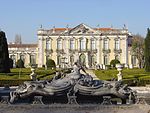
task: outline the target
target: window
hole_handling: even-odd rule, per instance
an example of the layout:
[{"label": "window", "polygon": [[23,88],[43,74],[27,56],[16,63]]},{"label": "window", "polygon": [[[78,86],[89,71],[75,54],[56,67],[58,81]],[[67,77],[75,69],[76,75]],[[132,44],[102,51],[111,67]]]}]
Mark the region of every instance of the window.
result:
[{"label": "window", "polygon": [[104,50],[108,50],[108,39],[104,39]]},{"label": "window", "polygon": [[115,39],[115,50],[119,50],[120,48],[120,44],[118,43],[120,43],[119,39]]},{"label": "window", "polygon": [[30,64],[36,64],[36,56],[34,55],[30,55]]},{"label": "window", "polygon": [[80,41],[80,48],[81,50],[85,50],[86,48],[86,39],[83,39],[83,37]]},{"label": "window", "polygon": [[61,63],[61,56],[57,56],[57,65],[60,65]]},{"label": "window", "polygon": [[136,57],[137,56],[133,55],[131,57],[131,63],[134,67],[136,64]]},{"label": "window", "polygon": [[91,42],[91,50],[95,50],[96,48],[96,41],[92,39]]},{"label": "window", "polygon": [[70,48],[71,50],[75,49],[75,41],[76,40],[72,39],[70,41]]},{"label": "window", "polygon": [[10,57],[13,61],[13,68],[15,66],[16,60],[15,55],[11,55]]},{"label": "window", "polygon": [[59,39],[57,41],[57,49],[61,50],[62,48],[62,41],[63,40]]},{"label": "window", "polygon": [[25,62],[25,56],[24,55],[20,55],[20,59],[24,62]]},{"label": "window", "polygon": [[95,66],[96,59],[95,56],[91,56],[91,62],[92,66]]},{"label": "window", "polygon": [[116,55],[115,58],[117,60],[119,60],[119,55]]},{"label": "window", "polygon": [[46,49],[49,50],[51,49],[51,42],[52,41],[48,40],[46,42]]},{"label": "window", "polygon": [[104,57],[104,65],[108,65],[108,56],[106,54]]},{"label": "window", "polygon": [[73,65],[74,61],[74,57],[72,56],[70,56],[70,61],[71,67]]}]

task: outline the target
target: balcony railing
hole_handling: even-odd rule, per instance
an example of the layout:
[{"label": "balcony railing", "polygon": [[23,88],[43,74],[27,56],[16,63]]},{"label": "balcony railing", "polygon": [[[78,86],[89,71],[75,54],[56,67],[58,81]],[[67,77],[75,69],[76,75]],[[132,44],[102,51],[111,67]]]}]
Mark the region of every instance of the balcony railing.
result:
[{"label": "balcony railing", "polygon": [[76,49],[69,49],[69,52],[76,52],[78,50]]},{"label": "balcony railing", "polygon": [[102,50],[104,54],[105,52],[107,54],[111,52],[111,50],[109,49],[104,49]]},{"label": "balcony railing", "polygon": [[122,49],[114,49],[114,53],[119,53],[117,54],[122,53]]},{"label": "balcony railing", "polygon": [[92,53],[97,53],[97,49],[89,49],[88,51]]},{"label": "balcony railing", "polygon": [[45,49],[45,52],[50,54],[54,51],[52,49]]},{"label": "balcony railing", "polygon": [[64,53],[64,49],[56,49],[56,52],[59,53]]},{"label": "balcony railing", "polygon": [[77,51],[82,52],[88,52],[88,50],[86,49],[80,49]]}]

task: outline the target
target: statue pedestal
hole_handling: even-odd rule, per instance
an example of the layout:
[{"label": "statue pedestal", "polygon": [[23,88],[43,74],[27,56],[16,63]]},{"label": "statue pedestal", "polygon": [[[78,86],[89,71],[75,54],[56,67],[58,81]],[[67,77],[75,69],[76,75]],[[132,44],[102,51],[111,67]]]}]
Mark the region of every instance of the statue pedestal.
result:
[{"label": "statue pedestal", "polygon": [[10,104],[9,100],[9,96],[1,96],[1,103],[4,104]]},{"label": "statue pedestal", "polygon": [[111,96],[103,96],[103,103],[102,101],[101,105],[111,105],[112,104],[111,100]]},{"label": "statue pedestal", "polygon": [[76,100],[77,96],[73,95],[69,95],[72,93],[69,92],[68,94],[67,92],[68,104],[78,104]]},{"label": "statue pedestal", "polygon": [[37,74],[35,73],[35,69],[36,67],[35,66],[31,66],[31,70],[32,74],[31,72],[30,77],[33,81],[36,81],[37,79]]},{"label": "statue pedestal", "polygon": [[43,101],[42,100],[43,96],[34,96],[34,99],[33,104],[43,104],[44,105]]},{"label": "statue pedestal", "polygon": [[122,80],[122,73],[123,65],[119,64],[116,64],[116,67],[119,72],[117,75],[118,79],[118,81]]}]

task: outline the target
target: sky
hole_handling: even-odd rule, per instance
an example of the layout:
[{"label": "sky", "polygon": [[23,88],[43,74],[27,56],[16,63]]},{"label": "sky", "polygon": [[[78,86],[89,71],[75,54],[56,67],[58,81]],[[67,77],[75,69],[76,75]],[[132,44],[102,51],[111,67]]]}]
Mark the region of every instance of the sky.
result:
[{"label": "sky", "polygon": [[125,23],[131,33],[136,34],[138,33],[144,37],[146,36],[147,28],[149,27],[150,21],[150,0],[0,0],[0,29],[6,33],[7,38],[8,42],[13,42],[15,38],[16,34],[20,34],[22,38],[22,42],[25,43],[37,43],[38,40],[37,35],[37,30],[40,28],[41,24],[44,29],[51,29],[53,26],[58,27],[65,27],[69,24],[69,27],[74,27],[80,24],[80,23],[84,23],[94,28],[98,25],[101,27],[109,27],[113,26],[113,28],[122,28]]}]

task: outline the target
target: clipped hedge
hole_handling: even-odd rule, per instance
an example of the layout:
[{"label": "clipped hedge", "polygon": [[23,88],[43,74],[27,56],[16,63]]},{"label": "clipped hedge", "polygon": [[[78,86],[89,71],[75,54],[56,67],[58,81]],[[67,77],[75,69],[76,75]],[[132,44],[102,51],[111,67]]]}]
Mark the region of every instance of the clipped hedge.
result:
[{"label": "clipped hedge", "polygon": [[19,86],[19,85],[24,83],[22,82],[28,81],[32,81],[28,79],[21,79],[23,80],[20,79],[18,80],[0,80],[0,87],[9,86]]}]

